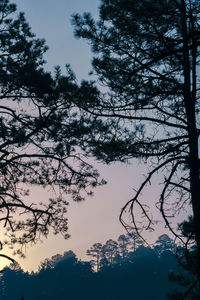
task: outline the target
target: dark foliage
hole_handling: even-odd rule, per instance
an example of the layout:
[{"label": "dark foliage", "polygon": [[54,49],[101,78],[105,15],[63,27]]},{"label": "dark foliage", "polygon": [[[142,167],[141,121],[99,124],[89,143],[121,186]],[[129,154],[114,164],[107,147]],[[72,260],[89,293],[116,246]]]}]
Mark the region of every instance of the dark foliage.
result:
[{"label": "dark foliage", "polygon": [[[6,230],[6,240],[1,235],[0,250],[6,244],[20,253],[23,245],[29,243],[34,243],[43,236],[46,236],[51,228],[55,234],[60,233],[67,239],[68,235],[68,227],[66,213],[68,204],[66,194],[76,201],[83,200],[86,195],[91,195],[91,189],[99,184],[97,171],[88,163],[81,150],[80,136],[86,132],[82,127],[77,125],[78,114],[72,100],[78,96],[79,92],[74,75],[67,65],[66,76],[62,76],[59,67],[56,67],[54,77],[43,69],[43,55],[47,48],[44,40],[35,38],[22,12],[17,15],[16,6],[7,0],[2,0],[0,4],[0,128],[0,223]],[[50,199],[45,203],[32,202],[28,200],[29,188],[35,186],[47,187],[53,191],[55,195],[54,199]],[[0,256],[7,257],[1,253]],[[64,126],[62,123],[65,118]]]},{"label": "dark foliage", "polygon": [[[18,267],[12,269],[6,268],[1,278],[1,283],[0,296],[2,300],[20,299],[23,295],[25,300],[39,299],[58,299],[62,300],[69,299],[93,299],[97,300],[104,299],[114,299],[118,300],[123,299],[127,299],[144,300],[148,299],[157,300],[167,299],[167,295],[176,288],[181,293],[184,288],[178,288],[178,285],[168,279],[169,272],[176,274],[184,271],[179,266],[174,253],[170,250],[164,247],[160,254],[152,248],[139,245],[134,252],[130,247],[129,251],[121,256],[120,262],[113,258],[117,255],[115,246],[112,251],[110,248],[111,240],[108,240],[104,245],[106,249],[103,254],[111,256],[109,252],[113,252],[112,261],[107,264],[102,264],[101,268],[98,272],[94,272],[91,267],[92,263],[86,262],[78,261],[75,255],[72,251],[65,252],[64,255],[56,255],[50,259],[46,259],[41,265],[39,272],[35,274],[29,274],[25,273]],[[119,252],[121,246],[117,242],[112,240],[112,244],[117,245]],[[97,243],[93,246],[93,250],[95,245],[100,245]]]},{"label": "dark foliage", "polygon": [[[161,188],[159,200],[154,204],[158,207],[167,226],[179,241],[183,243],[186,248],[191,244],[197,244],[197,254],[196,273],[200,281],[200,183],[199,172],[200,168],[198,151],[199,127],[199,71],[200,21],[200,5],[198,0],[102,0],[99,10],[99,20],[95,21],[89,13],[82,15],[74,15],[72,21],[75,28],[75,36],[89,41],[93,52],[92,73],[97,76],[101,91],[94,101],[83,97],[79,104],[84,110],[89,120],[95,120],[96,124],[88,140],[88,149],[99,159],[108,163],[115,161],[126,161],[132,158],[140,159],[148,164],[149,170],[145,179],[137,189],[135,194],[122,209],[120,217],[122,223],[128,231],[133,227],[140,236],[143,229],[153,230],[155,224],[149,208],[145,206],[141,195],[156,173],[160,172]],[[187,207],[191,208],[193,221],[187,226],[182,224],[184,230],[193,230],[185,235],[176,228],[177,216]],[[126,212],[130,213],[130,219],[123,216]],[[138,220],[138,209],[143,218]]]}]

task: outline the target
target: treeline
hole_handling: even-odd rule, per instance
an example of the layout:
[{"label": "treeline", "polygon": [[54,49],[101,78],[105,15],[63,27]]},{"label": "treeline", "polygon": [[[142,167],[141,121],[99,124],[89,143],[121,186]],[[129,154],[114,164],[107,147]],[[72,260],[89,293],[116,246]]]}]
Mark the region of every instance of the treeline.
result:
[{"label": "treeline", "polygon": [[[127,262],[130,263],[134,257],[136,249],[140,247],[140,250],[144,248],[144,242],[137,233],[131,233],[133,234],[120,235],[117,241],[111,239],[107,240],[103,246],[101,243],[95,243],[91,248],[87,250],[87,254],[92,258],[90,262],[94,269],[94,270],[99,271],[103,269],[108,266],[112,266],[115,264],[121,265]],[[176,247],[172,239],[168,235],[164,234],[158,237],[158,239],[152,249],[157,253],[155,254],[160,255],[163,251],[168,250],[174,252]]]},{"label": "treeline", "polygon": [[[58,299],[89,299],[93,300],[108,299],[132,299],[137,300],[148,299],[157,300],[167,299],[169,294],[176,289],[181,287],[174,282],[169,280],[169,274],[179,274],[179,279],[184,273],[177,261],[175,253],[175,243],[165,234],[160,236],[153,247],[148,247],[144,245],[142,241],[135,233],[131,235],[120,235],[117,241],[110,239],[103,245],[100,243],[96,243],[86,252],[92,260],[85,262],[77,259],[76,255],[71,251],[66,252],[62,255],[58,254],[42,262],[38,272],[30,274],[26,273],[18,266],[6,267],[1,277],[0,292],[0,299],[4,300],[23,299],[53,300]],[[184,281],[184,286],[188,283]],[[175,295],[172,299],[177,299]]]}]

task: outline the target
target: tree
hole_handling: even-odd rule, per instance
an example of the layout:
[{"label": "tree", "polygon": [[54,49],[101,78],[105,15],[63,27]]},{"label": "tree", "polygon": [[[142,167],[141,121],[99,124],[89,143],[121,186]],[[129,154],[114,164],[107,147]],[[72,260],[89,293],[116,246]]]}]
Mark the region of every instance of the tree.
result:
[{"label": "tree", "polygon": [[[7,244],[12,247],[17,244],[21,247],[28,243],[34,243],[43,236],[46,236],[52,227],[54,234],[61,233],[65,238],[69,236],[67,232],[68,228],[66,215],[68,203],[64,195],[70,195],[76,201],[84,200],[84,195],[90,195],[92,187],[98,185],[98,174],[86,160],[80,148],[79,136],[84,132],[76,128],[77,116],[72,100],[78,93],[76,81],[69,67],[65,76],[61,74],[59,67],[56,68],[54,77],[42,68],[44,63],[43,55],[47,48],[44,40],[35,38],[23,14],[16,15],[16,4],[10,4],[8,0],[2,0],[0,4],[0,102],[0,222],[7,230],[7,240],[0,243],[0,248]],[[51,188],[55,193],[55,198],[46,203],[31,203],[27,198],[29,192],[28,187],[39,186]],[[63,117],[66,123],[62,126]]]},{"label": "tree", "polygon": [[173,253],[173,252],[176,248],[176,246],[172,239],[166,234],[163,234],[159,236],[155,244],[154,249],[159,255],[163,252],[169,250]]},{"label": "tree", "polygon": [[93,259],[90,261],[93,266],[93,268],[94,266],[97,272],[100,270],[100,264],[102,248],[103,247],[101,243],[96,243],[94,244],[93,245],[93,246],[89,248],[86,252],[87,255],[92,257]]},{"label": "tree", "polygon": [[118,239],[119,251],[122,258],[123,259],[125,259],[127,256],[129,250],[130,242],[129,237],[126,235],[123,234],[119,236]]},{"label": "tree", "polygon": [[[102,0],[99,11],[99,21],[95,22],[88,12],[82,16],[75,14],[72,20],[75,27],[75,36],[89,41],[94,55],[92,63],[94,76],[97,76],[101,92],[94,99],[83,94],[78,104],[85,112],[85,117],[92,122],[96,121],[96,126],[91,126],[91,132],[87,140],[87,151],[92,153],[99,159],[108,163],[115,161],[126,161],[132,158],[141,159],[148,164],[149,172],[135,194],[122,209],[120,216],[121,222],[128,230],[133,227],[140,236],[143,228],[152,230],[154,223],[148,208],[141,201],[141,194],[151,181],[152,177],[159,172],[163,177],[159,200],[156,204],[159,208],[166,225],[176,237],[187,246],[195,241],[198,255],[196,266],[196,272],[200,280],[200,188],[198,146],[199,130],[199,75],[197,71],[199,66],[200,25],[200,5],[198,0]],[[186,238],[176,231],[172,216],[176,222],[176,217],[185,207],[191,207],[194,233]],[[146,218],[147,222],[144,227],[144,219],[139,223],[134,213],[136,205],[140,209],[142,216]],[[129,211],[131,219],[131,224],[125,221],[124,214]],[[93,82],[90,87],[94,89]]]},{"label": "tree", "polygon": [[131,232],[130,234],[129,232],[129,237],[132,244],[131,243],[131,247],[130,249],[134,252],[135,252],[137,248],[143,245],[144,243],[143,239],[141,239],[140,235],[137,235],[139,234],[135,232]]},{"label": "tree", "polygon": [[104,254],[107,260],[109,265],[112,265],[113,264],[118,253],[118,245],[117,241],[115,241],[111,239],[110,239],[108,240],[107,240],[104,246]]}]

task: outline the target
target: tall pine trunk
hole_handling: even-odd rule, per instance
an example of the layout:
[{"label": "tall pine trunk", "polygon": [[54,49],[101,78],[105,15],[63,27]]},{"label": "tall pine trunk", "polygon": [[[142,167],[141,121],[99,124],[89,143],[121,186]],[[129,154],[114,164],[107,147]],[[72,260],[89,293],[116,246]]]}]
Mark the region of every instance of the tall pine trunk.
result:
[{"label": "tall pine trunk", "polygon": [[[194,221],[195,238],[197,245],[197,263],[196,265],[197,275],[200,280],[200,186],[199,169],[198,146],[198,131],[196,125],[195,105],[196,101],[196,56],[197,48],[194,35],[195,33],[191,15],[190,22],[190,29],[187,23],[185,1],[183,0],[181,1],[182,7],[182,25],[183,45],[184,49],[183,56],[184,78],[184,101],[185,105],[188,128],[189,144],[189,161],[190,179],[191,199]],[[190,49],[189,40],[189,36],[193,36],[192,41],[192,49]],[[190,60],[190,55],[192,56]]]}]

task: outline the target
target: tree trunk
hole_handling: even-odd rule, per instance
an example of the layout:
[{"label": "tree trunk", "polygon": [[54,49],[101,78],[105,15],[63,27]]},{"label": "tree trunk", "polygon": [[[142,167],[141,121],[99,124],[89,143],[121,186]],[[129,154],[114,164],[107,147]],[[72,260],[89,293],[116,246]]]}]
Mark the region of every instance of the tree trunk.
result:
[{"label": "tree trunk", "polygon": [[[189,162],[190,178],[191,200],[194,220],[195,238],[197,245],[197,262],[196,267],[197,275],[200,281],[200,186],[199,169],[198,146],[198,131],[196,125],[195,105],[196,101],[196,82],[195,78],[196,70],[196,63],[194,63],[196,52],[195,45],[193,45],[192,54],[192,67],[191,65],[189,48],[188,40],[189,42],[189,33],[192,37],[194,35],[194,31],[190,33],[187,24],[185,1],[182,0],[182,10],[181,14],[182,18],[182,24],[183,46],[184,50],[183,55],[184,81],[184,98],[186,113],[188,127],[189,143]],[[193,82],[191,84],[191,69],[192,73]]]}]

